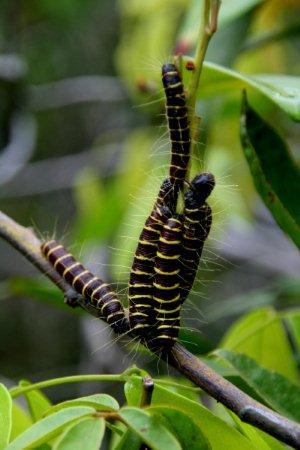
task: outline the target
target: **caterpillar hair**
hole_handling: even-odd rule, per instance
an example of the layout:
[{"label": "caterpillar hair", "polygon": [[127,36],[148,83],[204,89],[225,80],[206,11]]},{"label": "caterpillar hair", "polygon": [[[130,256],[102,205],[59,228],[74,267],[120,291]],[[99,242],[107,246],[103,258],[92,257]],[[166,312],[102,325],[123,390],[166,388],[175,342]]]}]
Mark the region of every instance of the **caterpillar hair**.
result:
[{"label": "caterpillar hair", "polygon": [[182,245],[181,266],[180,274],[181,282],[181,303],[183,303],[189,294],[195,279],[205,241],[210,231],[212,220],[212,212],[210,207],[205,201],[212,191],[215,185],[215,179],[213,175],[207,171],[198,175],[192,180],[190,189],[185,193],[185,198]]},{"label": "caterpillar hair", "polygon": [[164,223],[174,210],[176,206],[175,196],[176,194],[169,178],[166,178],[162,184],[152,211],[146,221],[140,236],[137,248],[134,257],[130,274],[128,295],[129,301],[129,314],[130,326],[133,334],[139,337],[144,341],[148,340],[151,328],[154,324],[153,301],[152,303],[153,289],[154,267],[154,261],[160,236]]},{"label": "caterpillar hair", "polygon": [[180,267],[180,259],[182,239],[182,217],[177,215],[168,219],[164,226],[160,236],[155,261],[155,275],[153,285],[153,307],[155,314],[156,325],[154,329],[154,335],[148,345],[157,351],[168,351],[178,338],[180,323],[180,311],[181,307],[180,294],[180,281],[179,277]]},{"label": "caterpillar hair", "polygon": [[117,334],[122,334],[128,331],[129,327],[128,321],[125,315],[123,307],[115,292],[112,290],[111,286],[105,283],[99,278],[95,276],[79,262],[60,244],[53,239],[43,244],[41,248],[42,252],[53,267],[77,293],[83,297],[84,301],[82,307],[88,310],[93,309],[96,316],[106,321]]},{"label": "caterpillar hair", "polygon": [[189,125],[188,120],[188,112],[186,104],[186,100],[182,80],[176,65],[170,63],[162,65],[162,80],[166,97],[166,114],[171,144],[170,178],[174,185],[176,185],[181,188],[186,177],[190,156],[190,142],[191,142]]}]

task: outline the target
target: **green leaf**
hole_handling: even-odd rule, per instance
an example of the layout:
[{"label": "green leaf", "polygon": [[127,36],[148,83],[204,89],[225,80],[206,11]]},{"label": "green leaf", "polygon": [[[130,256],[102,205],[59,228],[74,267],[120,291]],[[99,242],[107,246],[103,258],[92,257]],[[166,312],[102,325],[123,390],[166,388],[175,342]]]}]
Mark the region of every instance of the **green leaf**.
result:
[{"label": "green leaf", "polygon": [[279,315],[272,309],[266,308],[251,312],[236,321],[228,331],[221,342],[220,347],[237,352],[246,354],[267,369],[276,371],[293,381],[297,381],[297,372],[295,363],[292,352]]},{"label": "green leaf", "polygon": [[126,425],[131,429],[148,445],[154,450],[180,450],[181,446],[174,436],[164,427],[156,417],[152,417],[147,411],[131,407],[126,407],[121,409],[119,413]]},{"label": "green leaf", "polygon": [[234,353],[226,350],[220,350],[215,353],[226,361],[230,363],[230,365],[236,369],[239,374],[259,395],[270,407],[283,414],[297,421],[300,421],[300,388],[278,373],[268,371],[255,362],[252,358],[247,357],[246,355]]},{"label": "green leaf", "polygon": [[102,418],[92,418],[83,420],[67,429],[58,439],[56,443],[52,447],[53,450],[99,450],[104,436],[105,428],[105,420]]},{"label": "green leaf", "polygon": [[256,189],[280,227],[286,232],[300,249],[300,172],[292,158],[284,142],[270,126],[249,106],[245,94],[243,102],[240,131],[242,144],[245,156],[249,165]]},{"label": "green leaf", "polygon": [[175,404],[176,407],[193,419],[205,435],[213,449],[218,449],[235,450],[239,448],[246,450],[255,448],[249,440],[232,427],[215,415],[201,404],[185,398],[179,394],[176,394],[155,383],[155,386],[152,398],[152,406],[161,405],[173,408]]},{"label": "green leaf", "polygon": [[37,422],[25,431],[9,444],[6,450],[17,450],[24,449],[28,447],[35,447],[48,441],[58,434],[67,426],[81,418],[94,414],[95,410],[89,407],[75,407],[69,408],[57,412]]},{"label": "green leaf", "polygon": [[210,450],[211,448],[210,444],[198,425],[193,420],[189,415],[177,409],[163,406],[149,407],[147,409],[151,414],[158,415],[158,420],[161,415],[164,420],[162,422],[172,433],[180,443],[183,450]]},{"label": "green leaf", "polygon": [[287,75],[271,75],[273,74],[263,75],[259,74],[255,75],[246,75],[217,64],[209,62],[205,62],[201,77],[201,81],[198,94],[200,98],[215,96],[219,96],[221,93],[236,92],[241,89],[250,88],[259,93],[274,103],[291,117],[294,121],[300,121],[300,78]]},{"label": "green leaf", "polygon": [[[25,392],[24,396],[25,396],[32,420],[35,422],[42,418],[44,414],[52,405],[50,401],[42,391],[36,390]],[[20,387],[23,387],[31,385],[31,383],[25,380],[21,380],[19,384]]]},{"label": "green leaf", "polygon": [[247,437],[248,437],[255,446],[255,448],[262,450],[284,450],[285,446],[275,439],[258,429],[246,423],[241,421],[238,416],[237,416],[231,411],[223,407],[230,416],[235,423],[238,429]]},{"label": "green leaf", "polygon": [[47,415],[51,414],[62,409],[77,406],[88,406],[100,411],[119,411],[119,405],[117,401],[112,397],[106,394],[95,394],[88,396],[82,397],[71,400],[65,401],[53,406],[50,410],[47,411]]},{"label": "green leaf", "polygon": [[118,442],[113,448],[113,450],[129,450],[127,449],[134,450],[140,450],[142,442],[139,436],[130,429],[127,429],[120,440]]},{"label": "green leaf", "polygon": [[[157,383],[155,385],[151,405],[154,406],[168,406],[172,408],[176,405],[177,409],[185,413],[194,420],[208,440],[212,448],[226,448],[226,450],[235,450],[240,447],[244,450],[254,450],[254,448],[250,442],[236,430],[219,418],[198,402],[192,401],[181,395],[165,388]],[[137,399],[138,397],[137,392],[141,392],[141,381],[136,379],[130,379],[130,400]]]},{"label": "green leaf", "polygon": [[0,382],[0,450],[5,449],[9,441],[12,425],[12,400],[10,395],[8,391],[4,385]]},{"label": "green leaf", "polygon": [[12,407],[12,428],[10,437],[10,441],[14,440],[14,439],[32,425],[32,421],[28,414],[15,402],[13,402]]}]

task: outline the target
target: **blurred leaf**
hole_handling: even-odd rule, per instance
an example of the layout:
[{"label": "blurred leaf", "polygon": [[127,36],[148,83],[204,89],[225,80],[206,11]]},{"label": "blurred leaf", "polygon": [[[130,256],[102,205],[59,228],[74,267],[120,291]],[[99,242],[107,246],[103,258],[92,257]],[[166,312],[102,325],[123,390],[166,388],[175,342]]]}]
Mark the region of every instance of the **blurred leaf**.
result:
[{"label": "blurred leaf", "polygon": [[244,316],[234,323],[224,336],[220,346],[226,349],[245,354],[253,359],[267,369],[276,371],[293,381],[297,381],[297,372],[292,352],[279,316],[276,311],[267,308],[254,311]]},{"label": "blurred leaf", "polygon": [[164,165],[166,156],[156,151],[155,156],[150,158],[149,154],[156,144],[153,140],[153,135],[149,135],[149,130],[142,129],[131,134],[125,145],[132,154],[140,155],[134,159],[132,155],[126,163],[126,169],[123,179],[118,181],[121,183],[120,188],[123,193],[127,191],[127,198],[130,202],[124,215],[115,244],[115,250],[112,255],[112,259],[113,279],[120,280],[128,280],[129,272],[137,243],[141,230],[147,217],[152,209],[157,193],[162,182],[166,175],[166,171]]},{"label": "blurred leaf", "polygon": [[188,350],[194,354],[205,354],[213,350],[214,346],[213,344],[206,336],[199,332],[185,328],[185,324],[183,320],[179,334],[179,338],[180,340],[186,348]]},{"label": "blurred leaf", "polygon": [[27,413],[15,402],[13,402],[12,407],[12,428],[10,437],[10,441],[14,440],[16,437],[32,425],[32,421]]},{"label": "blurred leaf", "polygon": [[154,450],[161,450],[162,448],[165,450],[180,450],[181,446],[175,437],[170,433],[168,429],[163,426],[157,418],[152,416],[144,410],[131,407],[126,407],[121,409],[119,413],[125,423],[129,427],[148,445]]},{"label": "blurred leaf", "polygon": [[[177,409],[163,406],[149,407],[147,409],[150,413],[158,416],[158,420],[168,428],[180,443],[183,450],[208,450],[212,448],[199,426],[194,422],[190,416]],[[161,421],[160,415],[164,420]]]},{"label": "blurred leaf", "polygon": [[226,2],[223,2],[221,5],[219,17],[219,22],[220,26],[221,26],[236,19],[242,15],[248,12],[255,7],[263,2],[263,0],[247,0],[242,2],[238,2],[235,0],[226,0]]},{"label": "blurred leaf", "polygon": [[52,447],[53,450],[99,450],[104,436],[105,428],[105,420],[102,418],[92,418],[90,419],[83,420],[76,424],[72,426],[64,433],[62,435]]},{"label": "blurred leaf", "polygon": [[247,357],[246,355],[234,353],[226,350],[219,350],[215,353],[222,358],[235,368],[239,374],[260,396],[270,407],[294,420],[299,421],[300,419],[300,388],[278,373],[268,371],[255,362],[252,358]]},{"label": "blurred leaf", "polygon": [[0,382],[0,450],[5,449],[9,441],[12,425],[12,400],[10,394],[4,385]]},{"label": "blurred leaf", "polygon": [[52,414],[62,409],[69,408],[75,406],[88,406],[93,408],[98,411],[119,411],[119,405],[117,401],[112,397],[106,394],[94,394],[92,395],[78,398],[71,400],[65,401],[55,405],[50,409],[48,409],[47,414],[48,415]]},{"label": "blurred leaf", "polygon": [[[194,0],[189,7],[177,40],[180,46],[183,50],[188,49],[183,53],[191,53],[191,49],[195,47],[198,40],[203,14],[203,10],[204,2],[201,0]],[[222,2],[219,14],[218,25],[218,32],[222,30],[224,26],[246,14],[263,1],[261,0],[246,0],[242,2],[236,2],[236,0],[226,0],[226,2]]]},{"label": "blurred leaf", "polygon": [[254,290],[241,295],[236,295],[228,298],[219,303],[217,309],[215,304],[211,306],[209,304],[205,309],[205,318],[209,323],[215,321],[223,319],[230,316],[239,315],[248,311],[270,305],[276,300],[276,294],[269,290]]},{"label": "blurred leaf", "polygon": [[256,188],[266,205],[270,210],[278,224],[290,237],[300,249],[300,172],[295,163],[292,159],[284,142],[270,126],[248,105],[246,96],[245,94],[243,102],[241,121],[241,139],[244,151]]},{"label": "blurred leaf", "polygon": [[[24,396],[25,396],[32,420],[35,422],[41,419],[46,411],[51,407],[51,403],[44,393],[39,390],[34,390],[25,392]],[[19,384],[20,387],[29,386],[31,383],[25,380],[21,380]]]},{"label": "blurred leaf", "polygon": [[300,357],[300,313],[299,309],[297,310],[289,311],[283,314],[283,317],[286,324],[290,332],[292,340],[294,344],[298,354]]},{"label": "blurred leaf", "polygon": [[214,63],[209,62],[205,62],[198,94],[200,98],[212,97],[219,96],[220,93],[229,93],[236,92],[240,89],[251,88],[260,93],[273,102],[290,116],[294,121],[300,121],[300,82],[299,77],[284,75],[274,75],[270,74],[266,75],[246,75],[235,71]]},{"label": "blurred leaf", "polygon": [[[45,278],[44,279],[15,277],[10,280],[9,287],[10,285],[11,294],[19,297],[23,296],[47,303],[52,306],[58,307],[69,311],[74,310],[64,303],[63,297],[63,293],[51,282]],[[80,308],[76,308],[76,312],[80,313],[81,312]]]},{"label": "blurred leaf", "polygon": [[7,299],[10,295],[10,287],[8,282],[6,281],[4,281],[0,283],[0,301],[3,300]]},{"label": "blurred leaf", "polygon": [[[160,67],[166,56],[170,54],[179,20],[189,4],[187,0],[155,0],[146,2],[142,2],[135,0],[120,0],[120,6],[122,17],[122,25],[121,40],[117,51],[116,58],[117,67],[125,81],[128,89],[133,94],[143,91],[148,88],[152,92],[153,82],[146,86],[152,71],[160,77]],[[145,111],[153,112],[150,107]]]},{"label": "blurred leaf", "polygon": [[37,422],[25,431],[9,444],[6,450],[18,450],[30,447],[36,447],[41,444],[45,443],[54,437],[67,426],[78,419],[94,414],[95,410],[93,408],[85,407],[74,407],[72,408],[68,408],[53,414]]}]

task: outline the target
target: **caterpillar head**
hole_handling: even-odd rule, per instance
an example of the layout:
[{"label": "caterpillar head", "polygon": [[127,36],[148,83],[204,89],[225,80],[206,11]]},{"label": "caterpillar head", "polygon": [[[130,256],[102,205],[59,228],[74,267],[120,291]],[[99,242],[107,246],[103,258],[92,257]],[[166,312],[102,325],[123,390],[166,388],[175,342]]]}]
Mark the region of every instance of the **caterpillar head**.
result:
[{"label": "caterpillar head", "polygon": [[192,202],[195,204],[199,205],[203,204],[211,193],[215,185],[215,178],[213,174],[209,172],[203,172],[194,177],[191,183],[191,189],[187,192],[185,196],[186,202]]}]

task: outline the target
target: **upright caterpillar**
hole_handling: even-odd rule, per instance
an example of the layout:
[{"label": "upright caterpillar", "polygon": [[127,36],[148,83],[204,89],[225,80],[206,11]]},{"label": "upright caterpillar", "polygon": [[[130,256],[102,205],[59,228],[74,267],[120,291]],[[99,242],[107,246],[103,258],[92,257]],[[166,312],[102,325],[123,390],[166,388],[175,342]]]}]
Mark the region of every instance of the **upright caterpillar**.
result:
[{"label": "upright caterpillar", "polygon": [[177,67],[171,63],[167,63],[162,66],[162,80],[166,97],[166,113],[172,150],[171,151],[171,159],[169,172],[172,183],[180,188],[181,188],[186,177],[190,156],[190,133],[188,119],[188,112],[186,104],[186,100],[182,80]]},{"label": "upright caterpillar", "polygon": [[182,248],[180,276],[181,280],[181,304],[185,301],[193,285],[201,256],[204,244],[210,230],[212,221],[212,215],[210,206],[206,203],[206,199],[211,193],[215,185],[215,179],[213,175],[207,171],[198,175],[192,180],[190,189],[186,192],[185,197],[183,231]]},{"label": "upright caterpillar", "polygon": [[180,294],[180,281],[179,276],[182,233],[182,218],[178,215],[168,219],[164,226],[160,236],[155,261],[155,276],[153,284],[153,306],[155,313],[156,324],[154,331],[154,336],[151,341],[149,346],[158,351],[168,351],[173,344],[177,341],[180,325],[180,311],[181,307]]},{"label": "upright caterpillar", "polygon": [[147,219],[141,233],[136,251],[134,257],[130,274],[128,298],[129,298],[129,317],[131,329],[135,335],[140,337],[142,340],[147,341],[151,332],[151,328],[154,324],[154,316],[152,299],[153,295],[154,261],[161,232],[165,222],[175,207],[175,202],[174,197],[175,193],[170,179],[166,178],[159,191],[157,199],[150,215]]},{"label": "upright caterpillar", "polygon": [[117,297],[116,293],[112,290],[111,286],[105,283],[99,278],[95,276],[79,262],[61,245],[54,240],[52,240],[43,244],[41,248],[42,252],[54,268],[77,293],[81,295],[86,301],[85,305],[88,310],[92,308],[96,309],[96,314],[99,318],[103,318],[113,329],[118,334],[122,334],[128,331],[129,325],[124,313],[124,310],[121,303]]}]

